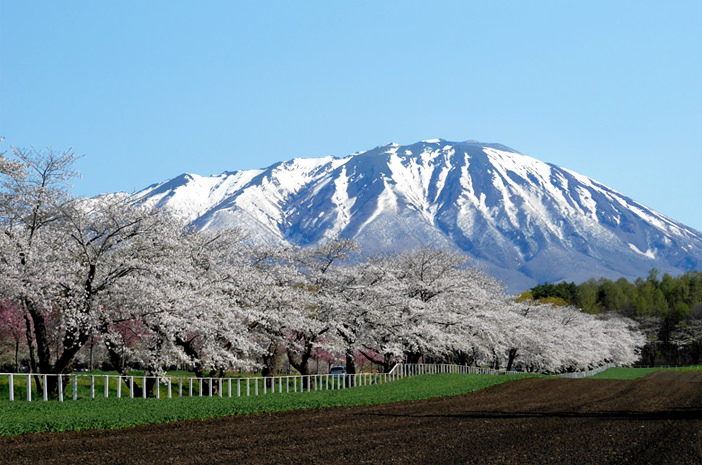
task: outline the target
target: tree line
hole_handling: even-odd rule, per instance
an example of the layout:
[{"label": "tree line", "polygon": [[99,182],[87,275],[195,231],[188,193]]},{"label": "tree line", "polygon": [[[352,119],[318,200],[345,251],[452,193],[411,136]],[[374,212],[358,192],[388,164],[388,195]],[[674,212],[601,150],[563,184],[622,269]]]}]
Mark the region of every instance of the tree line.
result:
[{"label": "tree line", "polygon": [[[358,360],[370,360],[388,370],[397,362],[451,362],[545,372],[561,372],[595,367],[607,363],[632,364],[645,340],[632,320],[614,314],[590,315],[570,306],[562,307],[507,296],[499,282],[469,264],[463,254],[426,248],[393,255],[361,256],[356,242],[338,238],[316,248],[252,246],[238,230],[195,231],[182,219],[141,203],[125,193],[91,198],[74,197],[68,192],[76,158],[72,152],[41,151],[13,148],[10,154],[0,154],[0,346],[5,354],[13,351],[16,365],[21,351],[33,373],[69,374],[82,353],[98,345],[113,368],[124,374],[136,366],[158,376],[171,366],[184,366],[201,376],[216,377],[233,370],[261,370],[265,376],[280,373],[283,360],[301,374],[311,374],[313,362],[330,355],[344,359],[349,373],[354,373]],[[57,393],[57,379],[49,376],[48,392]],[[153,385],[137,386],[137,395],[142,388],[152,393]]]},{"label": "tree line", "polygon": [[617,314],[636,320],[646,335],[647,341],[642,351],[641,365],[685,365],[702,363],[702,272],[691,271],[675,277],[652,268],[646,278],[637,278],[633,283],[624,278],[614,281],[604,278],[598,280],[592,279],[578,285],[572,282],[546,283],[533,287],[526,296],[544,302],[575,306],[590,314]]}]

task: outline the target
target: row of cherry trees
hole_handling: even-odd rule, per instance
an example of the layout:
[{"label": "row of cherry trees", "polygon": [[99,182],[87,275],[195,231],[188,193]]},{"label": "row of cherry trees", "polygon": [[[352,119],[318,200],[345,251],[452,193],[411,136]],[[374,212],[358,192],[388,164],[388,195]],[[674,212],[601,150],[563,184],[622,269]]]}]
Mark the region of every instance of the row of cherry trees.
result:
[{"label": "row of cherry trees", "polygon": [[[643,341],[629,320],[614,317],[598,318],[567,308],[513,301],[496,281],[468,264],[461,254],[427,248],[393,256],[360,257],[355,242],[337,239],[317,248],[264,248],[247,246],[238,231],[197,232],[164,211],[139,205],[128,195],[107,195],[96,199],[74,198],[67,193],[76,158],[72,153],[13,149],[10,155],[0,155],[1,190],[0,199],[0,326],[15,339],[15,356],[21,340],[27,345],[32,372],[63,374],[71,372],[76,355],[96,336],[101,337],[113,366],[123,369],[138,364],[154,375],[175,364],[187,365],[200,375],[216,376],[226,370],[260,368],[272,375],[283,357],[302,374],[310,374],[311,362],[320,350],[346,356],[348,370],[354,372],[354,361],[360,356],[391,366],[395,361],[447,361],[551,372],[590,368],[608,362],[632,364]],[[47,388],[55,393],[56,383]]]}]

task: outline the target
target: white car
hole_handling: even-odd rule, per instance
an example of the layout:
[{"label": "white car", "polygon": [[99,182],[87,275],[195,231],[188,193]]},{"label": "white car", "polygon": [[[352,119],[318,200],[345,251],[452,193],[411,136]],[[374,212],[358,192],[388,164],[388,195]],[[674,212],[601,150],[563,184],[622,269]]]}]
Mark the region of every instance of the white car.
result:
[{"label": "white car", "polygon": [[335,366],[330,369],[330,374],[333,376],[339,376],[344,375],[347,373],[345,367],[343,366]]}]

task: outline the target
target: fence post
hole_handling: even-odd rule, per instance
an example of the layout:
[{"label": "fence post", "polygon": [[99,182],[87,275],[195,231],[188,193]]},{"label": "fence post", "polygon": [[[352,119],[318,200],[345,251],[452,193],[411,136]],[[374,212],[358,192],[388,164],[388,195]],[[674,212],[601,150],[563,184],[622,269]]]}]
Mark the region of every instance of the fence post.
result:
[{"label": "fence post", "polygon": [[203,383],[201,378],[197,378],[199,384],[198,387],[198,391],[199,397],[202,397],[203,395]]},{"label": "fence post", "polygon": [[117,398],[121,398],[121,386],[122,376],[120,375],[118,375],[117,380]]},{"label": "fence post", "polygon": [[77,400],[77,377],[75,374],[73,377],[73,399],[74,401]]},{"label": "fence post", "polygon": [[228,397],[231,398],[232,396],[232,381],[230,377],[228,380]]},{"label": "fence post", "polygon": [[28,374],[27,377],[27,401],[30,402],[31,402],[32,398],[31,387],[31,375]]},{"label": "fence post", "polygon": [[267,394],[267,390],[266,379],[265,377],[262,377],[263,385],[263,393],[264,395]]},{"label": "fence post", "polygon": [[241,395],[241,379],[237,379],[237,397],[240,397]]},{"label": "fence post", "polygon": [[183,397],[183,382],[182,378],[179,378],[179,397]]},{"label": "fence post", "polygon": [[250,380],[248,377],[246,380],[246,396],[248,397],[250,394]]},{"label": "fence post", "polygon": [[169,399],[172,398],[172,382],[171,378],[168,378],[168,397]]},{"label": "fence post", "polygon": [[129,384],[130,398],[133,399],[134,397],[134,378],[135,377],[131,376],[129,378]]},{"label": "fence post", "polygon": [[159,399],[160,399],[160,378],[158,377],[156,377],[155,386],[156,384],[156,398]]},{"label": "fence post", "polygon": [[213,393],[213,379],[211,378],[209,378],[208,389],[209,393],[209,397],[212,397]]},{"label": "fence post", "polygon": [[59,373],[58,378],[58,389],[59,401],[62,402],[63,402],[63,382],[62,377]]},{"label": "fence post", "polygon": [[94,399],[95,395],[95,384],[94,375],[91,375],[90,378],[90,393],[91,399]]},{"label": "fence post", "polygon": [[9,376],[9,399],[10,401],[14,401],[14,384],[13,380],[14,376],[15,375],[11,374]]},{"label": "fence post", "polygon": [[142,398],[146,399],[147,395],[147,388],[146,390],[147,384],[147,380],[146,376],[143,376],[142,393]]},{"label": "fence post", "polygon": [[193,395],[193,377],[189,378],[189,388],[188,393],[189,397],[192,397]]},{"label": "fence post", "polygon": [[47,374],[43,375],[43,399],[45,402],[48,401],[48,393],[47,380],[48,376],[46,375]]},{"label": "fence post", "polygon": [[104,397],[107,398],[109,397],[109,378],[106,374],[105,376],[104,389]]},{"label": "fence post", "polygon": [[222,391],[223,389],[223,382],[222,378],[219,378],[218,381],[218,393],[219,397],[222,397],[223,395]]},{"label": "fence post", "polygon": [[279,388],[278,392],[281,393],[282,393],[282,377],[279,377]]},{"label": "fence post", "polygon": [[258,396],[259,392],[258,385],[258,378],[255,378],[254,381],[254,392],[255,396]]}]

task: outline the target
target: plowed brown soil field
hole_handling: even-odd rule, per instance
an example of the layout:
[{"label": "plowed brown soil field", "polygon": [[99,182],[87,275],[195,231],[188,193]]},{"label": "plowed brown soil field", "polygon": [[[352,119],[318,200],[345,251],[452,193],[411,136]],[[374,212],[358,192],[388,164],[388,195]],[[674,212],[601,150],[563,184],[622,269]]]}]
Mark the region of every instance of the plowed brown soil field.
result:
[{"label": "plowed brown soil field", "polygon": [[300,411],[140,427],[115,431],[56,433],[0,438],[0,463],[71,464],[131,463],[135,464],[178,463],[324,464],[329,463],[372,464],[392,463],[481,464],[702,464],[702,373],[657,372],[645,378],[631,381],[547,379],[525,379],[462,396],[373,406]]}]

